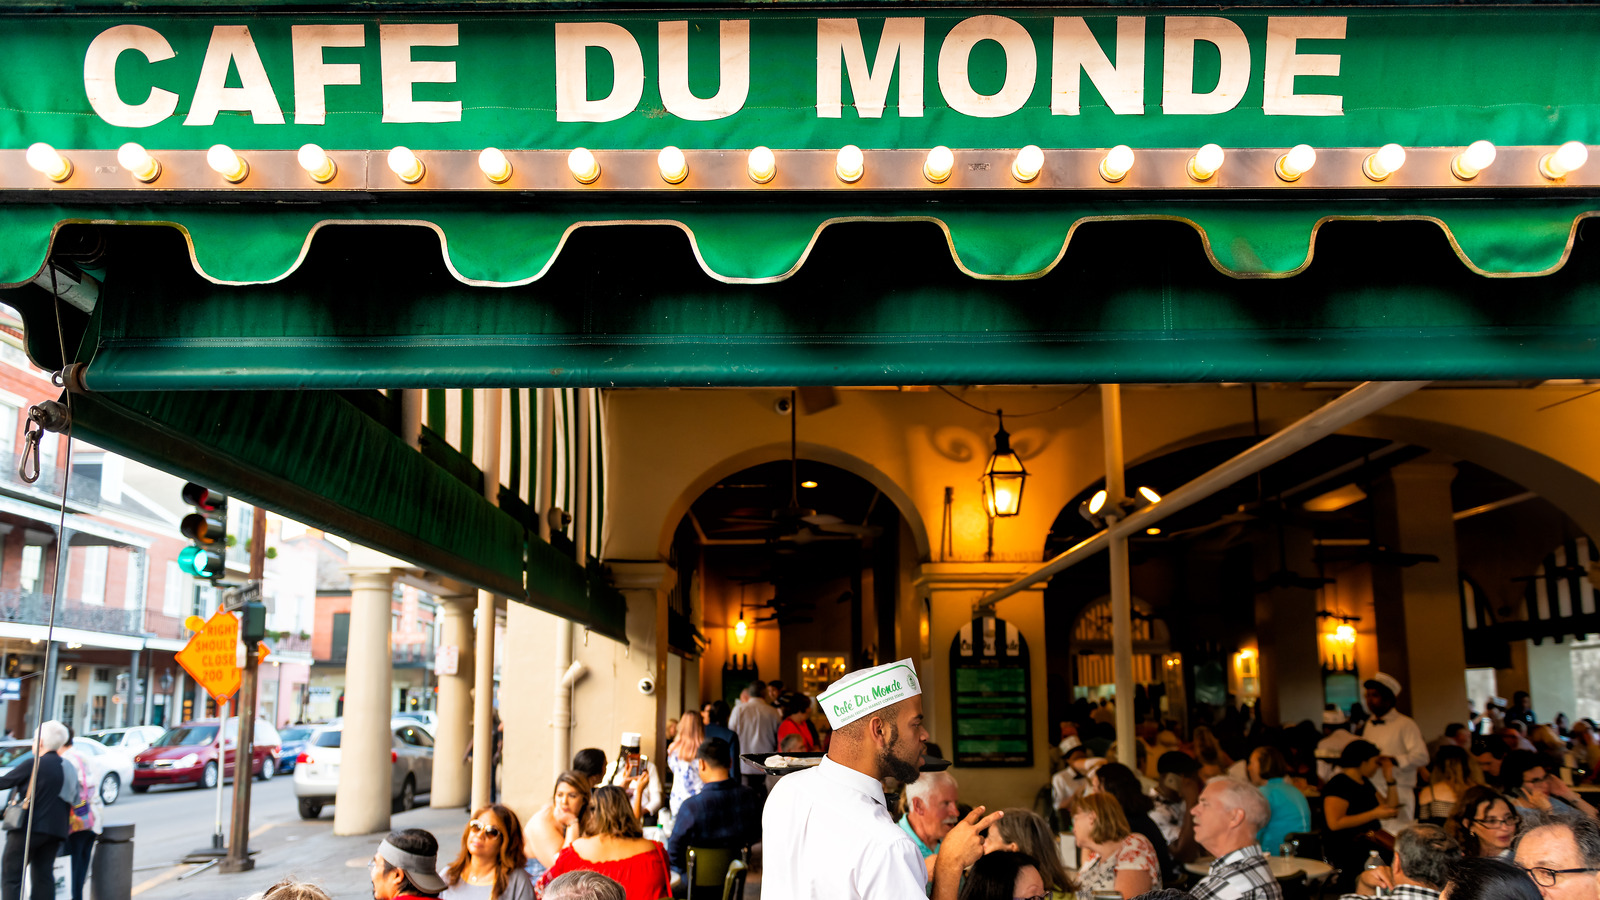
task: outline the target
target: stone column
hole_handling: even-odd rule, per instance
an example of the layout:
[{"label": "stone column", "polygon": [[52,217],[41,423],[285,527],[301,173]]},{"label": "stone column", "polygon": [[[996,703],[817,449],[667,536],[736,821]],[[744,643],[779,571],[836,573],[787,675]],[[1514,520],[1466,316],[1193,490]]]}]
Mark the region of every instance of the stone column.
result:
[{"label": "stone column", "polygon": [[454,808],[466,806],[470,799],[470,772],[463,759],[472,731],[474,664],[473,599],[469,597],[445,598],[442,603],[442,644],[457,648],[458,661],[455,675],[439,674],[438,729],[435,738],[433,780],[429,805],[435,808]]},{"label": "stone column", "polygon": [[474,749],[471,771],[471,808],[476,809],[490,802],[494,774],[493,767],[493,679],[496,606],[495,596],[489,592],[480,590],[477,596],[474,665],[473,717],[473,741]]},{"label": "stone column", "polygon": [[1453,465],[1429,457],[1396,467],[1374,485],[1378,542],[1394,550],[1437,555],[1439,563],[1423,562],[1408,568],[1378,565],[1373,567],[1373,586],[1376,616],[1379,667],[1402,682],[1403,689],[1396,706],[1417,720],[1425,738],[1440,734],[1447,723],[1463,720],[1466,713],[1465,656],[1461,619],[1455,535],[1450,485],[1457,472]]},{"label": "stone column", "polygon": [[387,831],[390,826],[392,767],[392,739],[389,727],[392,672],[390,640],[393,577],[390,571],[353,571],[341,757],[341,772],[335,800],[334,834],[355,835]]},{"label": "stone column", "polygon": [[[1318,641],[1317,592],[1307,587],[1279,585],[1255,595],[1255,614],[1260,656],[1259,678],[1262,722],[1288,726],[1307,719],[1319,724],[1324,698]],[[1317,572],[1311,533],[1305,528],[1272,529],[1257,547],[1254,570],[1257,581],[1265,581],[1282,568],[1302,576],[1314,577]]]}]

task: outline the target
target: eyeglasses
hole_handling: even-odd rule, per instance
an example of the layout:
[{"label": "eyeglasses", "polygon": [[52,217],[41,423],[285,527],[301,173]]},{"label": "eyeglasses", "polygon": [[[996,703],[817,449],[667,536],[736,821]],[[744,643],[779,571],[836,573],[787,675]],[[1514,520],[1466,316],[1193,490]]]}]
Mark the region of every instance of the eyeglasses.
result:
[{"label": "eyeglasses", "polygon": [[1552,887],[1556,884],[1557,876],[1567,874],[1589,873],[1600,872],[1600,868],[1588,867],[1582,868],[1552,869],[1543,867],[1526,868],[1527,873],[1537,885],[1544,887]]},{"label": "eyeglasses", "polygon": [[1475,819],[1474,822],[1490,828],[1511,827],[1515,827],[1518,823],[1519,819],[1514,816],[1510,816],[1512,817]]},{"label": "eyeglasses", "polygon": [[501,830],[493,825],[477,821],[469,822],[469,831],[475,834],[482,834],[490,838],[498,838],[502,834]]}]

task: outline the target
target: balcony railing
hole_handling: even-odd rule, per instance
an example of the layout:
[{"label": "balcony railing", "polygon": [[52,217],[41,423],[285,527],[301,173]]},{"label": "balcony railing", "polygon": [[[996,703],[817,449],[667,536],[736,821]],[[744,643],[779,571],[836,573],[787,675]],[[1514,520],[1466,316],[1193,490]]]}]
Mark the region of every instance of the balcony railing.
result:
[{"label": "balcony railing", "polygon": [[[86,606],[70,600],[59,605],[55,611],[55,626],[60,627],[119,634],[139,634],[143,632],[139,611],[116,607]],[[44,626],[50,624],[50,596],[13,590],[2,590],[0,594],[0,621],[22,624]]]},{"label": "balcony railing", "polygon": [[67,482],[67,498],[72,504],[98,508],[101,504],[101,479],[75,472],[70,480],[65,478],[65,469],[50,463],[40,464],[40,476],[36,482],[29,484],[21,479],[19,472],[19,455],[14,452],[0,452],[0,484],[9,489],[40,492],[55,497],[60,496],[63,482]]},{"label": "balcony railing", "polygon": [[[406,668],[427,667],[433,664],[436,654],[436,647],[430,643],[412,644],[392,645],[390,649],[392,667]],[[317,658],[315,662],[330,665],[346,665],[348,657],[348,646],[333,646],[327,658]]]}]

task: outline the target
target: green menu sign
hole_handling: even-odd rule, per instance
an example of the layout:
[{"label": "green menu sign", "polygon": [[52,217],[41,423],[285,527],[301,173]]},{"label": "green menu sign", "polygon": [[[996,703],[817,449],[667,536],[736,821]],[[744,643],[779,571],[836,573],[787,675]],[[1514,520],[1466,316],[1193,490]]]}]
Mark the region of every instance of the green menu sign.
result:
[{"label": "green menu sign", "polygon": [[1029,655],[1024,637],[1004,620],[983,616],[962,627],[953,640],[950,652],[951,689],[954,730],[954,763],[959,766],[982,767],[1032,767],[1033,749]]}]

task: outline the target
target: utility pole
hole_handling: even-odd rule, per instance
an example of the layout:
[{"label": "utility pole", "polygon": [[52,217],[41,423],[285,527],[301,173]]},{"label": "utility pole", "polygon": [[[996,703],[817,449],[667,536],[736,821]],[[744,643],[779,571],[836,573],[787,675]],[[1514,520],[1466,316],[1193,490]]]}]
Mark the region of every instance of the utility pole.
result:
[{"label": "utility pole", "polygon": [[266,556],[266,510],[259,505],[254,507],[250,549],[250,581],[255,591],[242,610],[241,636],[244,652],[244,665],[241,675],[237,713],[239,724],[235,763],[234,801],[232,813],[231,839],[227,855],[219,868],[225,872],[242,872],[254,869],[254,861],[248,849],[253,757],[254,725],[256,715],[260,641],[263,637],[265,608],[260,599]]}]

